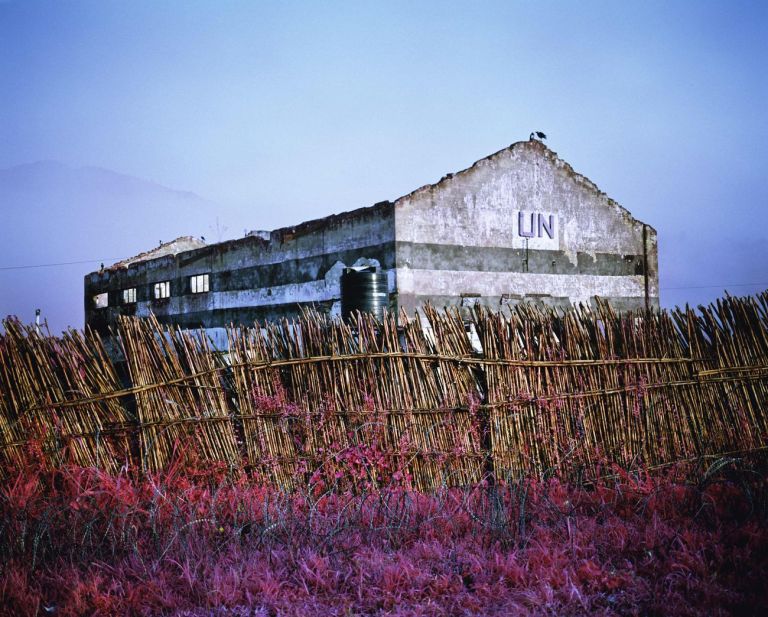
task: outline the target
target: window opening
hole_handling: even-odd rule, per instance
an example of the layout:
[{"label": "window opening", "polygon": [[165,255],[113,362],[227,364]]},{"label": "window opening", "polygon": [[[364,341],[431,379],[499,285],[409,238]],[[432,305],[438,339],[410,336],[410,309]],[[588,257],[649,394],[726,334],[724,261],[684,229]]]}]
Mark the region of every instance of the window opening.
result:
[{"label": "window opening", "polygon": [[209,274],[193,275],[190,280],[191,290],[192,293],[203,293],[209,291]]},{"label": "window opening", "polygon": [[93,304],[96,309],[107,308],[108,306],[108,292],[103,292],[93,296]]},{"label": "window opening", "polygon": [[170,281],[162,281],[154,284],[154,298],[159,299],[170,298]]}]

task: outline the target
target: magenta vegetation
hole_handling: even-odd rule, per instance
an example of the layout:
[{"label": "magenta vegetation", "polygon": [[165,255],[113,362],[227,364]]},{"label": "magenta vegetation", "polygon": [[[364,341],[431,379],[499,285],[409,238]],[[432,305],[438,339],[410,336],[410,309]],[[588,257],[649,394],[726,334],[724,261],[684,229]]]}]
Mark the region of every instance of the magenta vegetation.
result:
[{"label": "magenta vegetation", "polygon": [[731,460],[720,460],[707,470],[676,469],[655,475],[609,471],[609,478],[587,486],[567,485],[555,478],[440,490],[429,494],[414,492],[398,477],[381,489],[345,488],[331,477],[311,476],[303,490],[285,492],[257,484],[245,474],[178,464],[161,475],[139,477],[126,470],[115,476],[90,469],[71,467],[51,471],[31,469],[5,479],[0,496],[0,605],[5,615],[391,615],[703,615],[766,614],[768,569],[768,494],[765,475]]}]

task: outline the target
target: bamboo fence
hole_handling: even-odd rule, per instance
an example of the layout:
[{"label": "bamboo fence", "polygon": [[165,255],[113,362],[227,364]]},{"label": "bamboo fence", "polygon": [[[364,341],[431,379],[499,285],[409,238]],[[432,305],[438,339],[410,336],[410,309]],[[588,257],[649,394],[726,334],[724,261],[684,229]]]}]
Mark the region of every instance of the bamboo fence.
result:
[{"label": "bamboo fence", "polygon": [[350,325],[310,312],[297,320],[227,329],[228,350],[215,350],[205,333],[164,327],[155,319],[123,318],[109,337],[75,331],[54,338],[13,320],[6,320],[0,339],[0,470],[28,465],[32,456],[48,467],[70,463],[115,471],[123,467],[159,471],[179,454],[243,469],[281,486],[294,486],[330,463],[358,470],[361,478],[376,482],[398,471],[417,487],[470,484],[489,474],[498,479],[552,473],[588,478],[605,463],[654,467],[703,456],[762,451],[768,441],[768,292],[750,298],[727,297],[705,308],[616,315],[605,302],[564,312],[523,304],[498,313],[476,306],[469,315],[453,310],[439,312],[429,307],[414,319],[389,315],[381,323],[364,314]]}]

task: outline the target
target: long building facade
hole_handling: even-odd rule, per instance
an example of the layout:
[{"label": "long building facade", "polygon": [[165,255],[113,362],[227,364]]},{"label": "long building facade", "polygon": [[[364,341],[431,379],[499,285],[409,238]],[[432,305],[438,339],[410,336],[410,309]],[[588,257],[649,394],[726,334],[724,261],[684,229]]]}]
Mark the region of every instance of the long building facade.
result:
[{"label": "long building facade", "polygon": [[563,307],[604,298],[620,311],[659,307],[657,231],[637,219],[538,140],[515,143],[465,169],[393,201],[268,232],[253,232],[246,237],[208,245],[188,237],[85,276],[85,324],[104,332],[120,315],[155,316],[162,322],[188,327],[215,328],[295,316],[305,307],[336,315],[340,312],[341,274],[349,267],[371,266],[386,274],[389,310],[405,309],[411,315],[428,301],[437,307],[467,306],[478,302],[494,308],[527,300]]}]

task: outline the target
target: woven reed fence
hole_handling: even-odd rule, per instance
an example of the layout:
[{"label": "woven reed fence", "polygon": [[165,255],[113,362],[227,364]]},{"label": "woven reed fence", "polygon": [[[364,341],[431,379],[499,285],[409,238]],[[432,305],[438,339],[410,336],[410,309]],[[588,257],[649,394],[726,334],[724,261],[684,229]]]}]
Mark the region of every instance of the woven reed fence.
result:
[{"label": "woven reed fence", "polygon": [[330,462],[376,480],[399,473],[418,487],[467,484],[490,472],[497,478],[557,473],[590,477],[605,462],[653,467],[684,459],[765,449],[768,439],[768,292],[749,298],[726,298],[701,309],[617,315],[605,304],[564,313],[524,304],[498,313],[477,307],[469,320],[457,312],[438,312],[428,307],[421,318],[389,317],[381,324],[362,314],[352,327],[310,312],[295,322],[271,323],[259,328],[230,328],[228,354],[214,349],[202,333],[164,328],[154,320],[123,319],[111,339],[103,341],[93,332],[70,331],[61,337],[43,336],[16,321],[6,321],[0,340],[0,465],[3,471],[28,464],[31,456],[50,466],[72,463],[115,471],[126,465],[133,469],[160,470],[182,449],[200,461],[220,461],[286,487],[307,479]]}]

